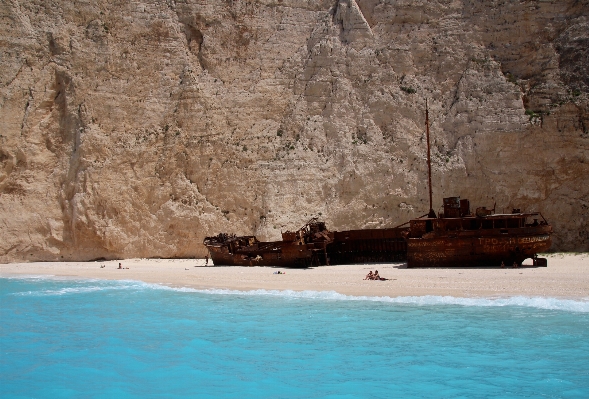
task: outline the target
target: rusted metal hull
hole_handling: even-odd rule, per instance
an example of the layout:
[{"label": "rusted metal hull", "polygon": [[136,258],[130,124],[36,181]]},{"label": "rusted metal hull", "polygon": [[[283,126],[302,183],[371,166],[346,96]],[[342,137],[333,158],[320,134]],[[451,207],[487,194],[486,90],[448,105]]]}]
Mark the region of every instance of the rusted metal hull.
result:
[{"label": "rusted metal hull", "polygon": [[373,262],[382,262],[405,261],[407,252],[407,244],[403,234],[409,229],[406,228],[390,228],[386,229],[370,229],[360,230],[334,231],[334,240],[327,247],[327,252],[329,259],[331,265]]},{"label": "rusted metal hull", "polygon": [[325,223],[313,218],[297,231],[287,231],[282,233],[283,241],[261,242],[254,236],[239,236],[223,233],[216,236],[206,237],[203,242],[209,251],[214,265],[245,266],[309,267],[329,264],[326,250],[327,244],[333,241],[333,233],[326,229]]},{"label": "rusted metal hull", "polygon": [[249,266],[274,266],[291,268],[372,262],[382,262],[405,261],[407,252],[407,244],[405,238],[408,228],[390,228],[382,229],[352,230],[336,232],[330,232],[330,240],[315,242],[291,241],[295,237],[290,233],[285,233],[284,237],[289,237],[289,241],[259,242],[254,236],[234,237],[226,239],[208,238],[205,242],[214,265]]},{"label": "rusted metal hull", "polygon": [[228,246],[207,246],[214,265],[241,266],[269,266],[299,268],[322,265],[326,264],[325,250],[321,246],[317,246],[313,244],[306,244],[300,245],[278,241],[276,242],[261,242],[258,247],[242,248],[230,254]]},{"label": "rusted metal hull", "polygon": [[458,232],[441,237],[431,237],[409,238],[407,242],[407,267],[461,267],[498,266],[504,263],[508,268],[514,263],[521,265],[522,261],[528,258],[534,259],[536,254],[550,250],[551,243],[551,226],[538,226],[515,229],[494,229],[482,231],[470,231]]},{"label": "rusted metal hull", "polygon": [[470,213],[469,201],[458,197],[444,198],[444,213],[439,215],[424,215],[395,228],[354,230],[330,232],[323,223],[313,219],[297,231],[282,232],[283,241],[261,242],[254,236],[238,236],[222,233],[217,236],[206,237],[204,242],[215,265],[299,267],[375,262],[390,262],[407,260],[407,267],[471,267],[521,264],[526,258],[532,258],[536,266],[546,266],[546,259],[537,258],[537,254],[550,250],[552,228],[539,212],[521,213],[518,209],[509,214],[494,214],[494,210],[477,207],[477,216]]}]

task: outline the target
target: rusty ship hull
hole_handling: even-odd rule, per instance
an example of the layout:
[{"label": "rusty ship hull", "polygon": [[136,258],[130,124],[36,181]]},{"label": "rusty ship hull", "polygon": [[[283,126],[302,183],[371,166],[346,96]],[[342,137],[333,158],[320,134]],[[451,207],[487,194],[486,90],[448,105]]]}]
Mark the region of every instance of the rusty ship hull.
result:
[{"label": "rusty ship hull", "polygon": [[224,234],[205,238],[204,243],[208,250],[214,265],[239,266],[268,266],[298,268],[317,266],[377,262],[405,261],[407,254],[407,244],[406,237],[408,228],[373,229],[340,231],[330,232],[322,224],[322,229],[309,233],[302,231],[283,233],[283,241],[264,242],[258,241],[255,236],[235,236]]},{"label": "rusty ship hull", "polygon": [[322,245],[308,244],[300,245],[279,241],[274,242],[259,242],[253,245],[242,247],[234,251],[230,250],[230,246],[222,245],[208,245],[207,247],[214,265],[239,266],[268,266],[301,268],[326,264],[325,255],[325,250]]},{"label": "rusty ship hull", "polygon": [[334,265],[339,264],[347,264],[364,263],[405,261],[407,254],[407,242],[405,238],[408,228],[387,228],[383,229],[374,229],[334,231],[334,240],[327,247],[327,252],[330,263]]},{"label": "rusty ship hull", "polygon": [[301,268],[329,264],[327,253],[327,245],[333,241],[333,233],[326,229],[325,224],[314,218],[294,233],[289,231],[282,233],[282,241],[261,242],[254,236],[237,236],[222,233],[216,236],[204,238],[204,244],[208,250],[214,265],[241,266],[262,266],[295,267]]},{"label": "rusty ship hull", "polygon": [[424,217],[411,220],[408,227],[337,231],[332,232],[327,230],[324,223],[308,226],[296,232],[284,232],[282,241],[261,242],[254,236],[233,236],[225,234],[206,238],[204,243],[208,249],[214,265],[243,266],[266,266],[298,268],[327,265],[407,261],[407,268],[428,267],[479,267],[504,265],[509,267],[514,264],[521,265],[524,260],[530,258],[535,266],[547,266],[546,259],[538,258],[536,254],[548,251],[551,245],[552,228],[545,220],[539,223],[540,213],[522,213],[518,210],[511,214],[494,214],[481,207],[481,215],[471,215],[468,200],[462,200],[458,197],[445,198],[444,212],[434,217]]},{"label": "rusty ship hull", "polygon": [[407,244],[407,268],[424,267],[464,267],[497,266],[501,265],[512,266],[515,262],[518,266],[526,259],[531,258],[536,266],[546,266],[545,260],[537,258],[537,254],[548,251],[551,245],[550,226],[542,226],[535,228],[521,229],[521,231],[502,232],[498,231],[489,231],[484,234],[467,232],[442,237],[420,238],[409,238]]},{"label": "rusty ship hull", "polygon": [[444,212],[438,215],[432,214],[425,218],[411,219],[407,242],[407,267],[455,267],[498,266],[502,264],[506,266],[519,265],[526,259],[531,258],[536,266],[546,266],[546,259],[537,258],[537,254],[548,251],[551,245],[552,228],[539,212],[523,213],[518,209],[514,209],[511,214],[495,214],[494,210],[488,210],[484,207],[478,208],[473,216],[470,211],[470,201],[458,197],[444,198]]}]

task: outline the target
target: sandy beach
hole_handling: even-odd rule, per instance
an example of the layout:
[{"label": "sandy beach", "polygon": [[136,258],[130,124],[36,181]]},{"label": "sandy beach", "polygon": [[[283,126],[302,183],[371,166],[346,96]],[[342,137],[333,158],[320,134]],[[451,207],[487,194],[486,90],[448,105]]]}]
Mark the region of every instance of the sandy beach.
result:
[{"label": "sandy beach", "polygon": [[[407,269],[404,263],[366,264],[335,266],[325,266],[307,269],[290,269],[266,267],[228,267],[206,266],[204,259],[132,259],[111,261],[18,263],[0,265],[0,277],[43,275],[63,277],[127,280],[135,280],[175,287],[187,287],[201,289],[257,290],[334,291],[345,295],[362,296],[386,296],[391,297],[436,295],[443,296],[492,298],[514,296],[567,298],[572,299],[589,299],[589,254],[548,254],[548,267],[524,266],[520,268],[451,268]],[[363,279],[369,271],[377,269],[387,281],[369,281]],[[273,274],[279,270],[286,274]],[[123,270],[117,269],[120,261]]]}]

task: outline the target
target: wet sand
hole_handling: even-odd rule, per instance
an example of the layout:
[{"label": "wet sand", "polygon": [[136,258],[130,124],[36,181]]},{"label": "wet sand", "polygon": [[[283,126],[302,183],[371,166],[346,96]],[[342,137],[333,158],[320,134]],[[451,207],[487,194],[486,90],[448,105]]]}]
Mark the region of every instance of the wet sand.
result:
[{"label": "wet sand", "polygon": [[[306,269],[292,269],[265,267],[227,267],[205,266],[204,259],[135,259],[95,262],[53,262],[0,264],[0,277],[43,275],[65,277],[128,280],[135,280],[175,287],[187,287],[201,289],[257,290],[334,291],[345,295],[364,296],[419,296],[432,295],[462,297],[479,297],[492,298],[513,296],[566,298],[573,299],[589,299],[589,253],[575,254],[548,254],[548,267],[524,266],[520,268],[447,268],[407,269],[403,263],[345,265],[341,266],[325,266]],[[387,281],[371,281],[363,280],[368,271],[377,269]],[[125,269],[117,269],[119,261]],[[287,274],[273,274],[279,270]]]}]

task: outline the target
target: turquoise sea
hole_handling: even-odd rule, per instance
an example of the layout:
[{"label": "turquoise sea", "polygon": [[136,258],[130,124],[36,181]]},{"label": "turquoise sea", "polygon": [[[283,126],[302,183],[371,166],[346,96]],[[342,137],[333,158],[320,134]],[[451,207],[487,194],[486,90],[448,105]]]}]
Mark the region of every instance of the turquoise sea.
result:
[{"label": "turquoise sea", "polygon": [[253,291],[247,293],[221,290],[203,291],[170,288],[131,281],[73,280],[38,277],[0,279],[0,398],[441,398],[538,397],[555,398],[589,398],[589,301],[580,301],[520,297],[496,300],[441,297],[369,298],[350,297],[330,292]]}]

